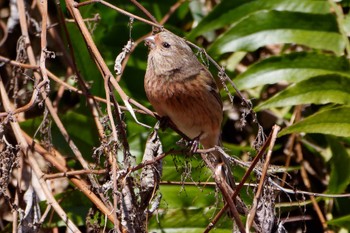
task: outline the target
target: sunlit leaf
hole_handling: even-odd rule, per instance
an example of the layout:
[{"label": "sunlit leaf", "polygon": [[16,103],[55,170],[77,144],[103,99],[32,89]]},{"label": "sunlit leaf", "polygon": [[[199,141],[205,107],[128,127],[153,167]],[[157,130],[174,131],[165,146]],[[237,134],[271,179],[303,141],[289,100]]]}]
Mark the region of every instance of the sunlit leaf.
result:
[{"label": "sunlit leaf", "polygon": [[[157,223],[159,222],[153,217],[149,226],[152,232],[160,232],[161,229],[166,232],[170,231],[173,232],[203,232],[209,220],[217,209],[215,208],[216,202],[215,191],[214,187],[206,186],[184,186],[182,189],[180,186],[162,185],[160,188],[163,195],[161,207],[158,213],[158,218],[162,224]],[[219,232],[229,232],[230,225],[230,221],[221,221],[218,227]],[[219,229],[223,227],[225,229]]]},{"label": "sunlit leaf", "polygon": [[346,58],[329,55],[313,53],[293,53],[281,56],[272,57],[264,60],[249,67],[248,70],[239,75],[234,81],[239,89],[246,89],[267,84],[271,84],[283,81],[292,82],[298,82],[317,76],[333,74],[338,74],[350,77],[350,66],[349,62]]},{"label": "sunlit leaf", "polygon": [[298,83],[290,87],[264,102],[256,108],[257,111],[263,109],[274,107],[278,107],[311,103],[316,104],[336,103],[343,104],[350,104],[350,78],[336,75],[325,75],[306,80]]},{"label": "sunlit leaf", "polygon": [[292,0],[294,1],[286,0],[259,0],[255,1],[239,0],[231,1],[233,0],[227,0],[222,2],[210,12],[210,14],[201,21],[198,26],[195,27],[188,36],[189,39],[192,39],[204,33],[209,31],[227,26],[232,27],[245,18],[249,17],[250,15],[263,10],[271,10],[273,9],[281,11],[285,10],[290,11],[310,13],[325,14],[330,13],[330,7],[328,1],[312,0]]},{"label": "sunlit leaf", "polygon": [[340,54],[344,48],[344,40],[339,32],[336,20],[334,16],[330,14],[313,14],[296,12],[280,11],[270,10],[272,11],[261,11],[251,15],[243,20],[223,34],[214,42],[208,50],[209,53],[215,54],[219,54],[236,51],[253,51],[264,45],[291,43],[305,45],[312,48],[328,50]]},{"label": "sunlit leaf", "polygon": [[280,136],[292,133],[315,133],[328,134],[337,136],[350,137],[350,107],[348,106],[343,107],[333,108],[319,112],[293,125],[282,130],[279,134]]}]

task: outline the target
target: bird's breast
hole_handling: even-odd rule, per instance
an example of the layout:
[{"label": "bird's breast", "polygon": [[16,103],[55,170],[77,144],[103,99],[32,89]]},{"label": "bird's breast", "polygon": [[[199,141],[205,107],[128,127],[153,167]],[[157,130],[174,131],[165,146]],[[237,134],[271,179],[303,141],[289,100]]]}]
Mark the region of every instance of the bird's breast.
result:
[{"label": "bird's breast", "polygon": [[168,116],[181,132],[192,139],[209,132],[216,130],[220,127],[222,119],[222,112],[221,105],[210,92],[207,87],[206,83],[195,78],[191,79],[177,80],[175,81],[164,77],[163,77],[145,79],[145,88],[147,96],[152,105],[160,116]]}]

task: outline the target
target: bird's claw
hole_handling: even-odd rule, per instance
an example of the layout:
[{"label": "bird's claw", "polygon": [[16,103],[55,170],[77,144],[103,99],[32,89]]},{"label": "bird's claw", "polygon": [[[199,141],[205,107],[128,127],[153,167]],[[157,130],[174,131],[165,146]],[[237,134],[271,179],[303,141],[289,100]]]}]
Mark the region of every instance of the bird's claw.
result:
[{"label": "bird's claw", "polygon": [[191,148],[190,146],[190,153],[192,154],[197,152],[199,145],[199,138],[196,138],[190,141]]},{"label": "bird's claw", "polygon": [[196,139],[188,140],[183,138],[181,139],[177,142],[177,146],[178,145],[185,148],[189,149],[188,151],[187,149],[187,154],[190,155],[191,155],[197,152],[199,145],[199,138],[194,138]]}]

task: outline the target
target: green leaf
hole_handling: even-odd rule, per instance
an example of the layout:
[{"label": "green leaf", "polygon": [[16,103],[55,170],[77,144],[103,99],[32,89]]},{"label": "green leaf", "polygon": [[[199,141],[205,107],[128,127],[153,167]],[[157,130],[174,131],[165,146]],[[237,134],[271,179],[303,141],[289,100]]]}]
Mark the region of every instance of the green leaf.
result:
[{"label": "green leaf", "polygon": [[[214,187],[206,186],[202,186],[198,187],[194,186],[186,186],[163,185],[159,186],[162,194],[162,200],[160,210],[157,218],[151,218],[149,225],[149,229],[152,229],[151,232],[160,232],[158,230],[162,229],[162,232],[203,232],[210,219],[217,210],[216,207],[217,203],[215,189]],[[227,230],[232,229],[232,221],[221,221],[217,228],[222,228],[220,232],[232,232]]]},{"label": "green leaf", "polygon": [[234,80],[239,89],[246,89],[267,84],[271,84],[283,81],[292,82],[297,82],[308,79],[312,77],[331,74],[338,74],[350,77],[349,70],[350,72],[350,63],[346,58],[323,54],[309,53],[302,52],[300,53],[293,53],[281,56],[272,57],[264,60],[249,67],[248,70],[241,74]]},{"label": "green leaf", "polygon": [[214,187],[206,186],[208,187],[202,186],[203,187],[190,186],[182,187],[179,185],[160,185],[160,189],[164,199],[169,207],[177,209],[178,208],[187,208],[191,207],[204,208],[215,204],[216,200],[215,199]]},{"label": "green leaf", "polygon": [[330,193],[343,193],[346,189],[350,182],[350,156],[343,144],[339,142],[338,138],[332,137],[328,137],[328,141],[330,145],[332,153],[332,157],[329,163],[331,168],[329,182],[327,191]]},{"label": "green leaf", "polygon": [[87,116],[88,115],[78,113],[73,111],[69,111],[61,118],[63,123],[65,126],[70,136],[79,144],[81,143],[81,147],[86,149],[87,146],[90,149],[98,143],[98,138],[96,137],[97,133],[94,123],[91,117]]},{"label": "green leaf", "polygon": [[302,0],[262,0],[256,1],[236,0],[234,1],[230,0],[222,1],[222,2],[214,8],[212,12],[199,23],[191,32],[188,36],[189,39],[193,39],[198,36],[206,32],[221,28],[228,25],[231,27],[235,25],[243,19],[248,17],[252,14],[264,10],[273,10],[273,9],[281,11],[285,10],[299,12],[325,14],[330,13],[330,7],[328,1]]},{"label": "green leaf", "polygon": [[67,28],[71,39],[72,47],[77,65],[78,70],[80,74],[83,78],[85,80],[93,83],[91,90],[92,94],[100,96],[103,96],[104,92],[103,91],[103,79],[91,57],[84,40],[80,32],[75,24],[69,23],[71,24],[67,24]]},{"label": "green leaf", "polygon": [[[69,135],[69,140],[73,140],[75,144],[83,155],[86,155],[85,159],[91,160],[91,155],[93,147],[99,144],[97,135],[97,131],[94,125],[93,119],[87,115],[78,113],[73,111],[69,111],[65,114],[60,116],[63,124]],[[57,148],[61,153],[73,155],[71,149],[59,130],[54,123],[48,128],[49,132],[48,133],[52,139],[53,146]],[[40,117],[27,120],[21,123],[21,127],[30,135],[34,135],[37,130],[42,122],[43,119]],[[40,139],[43,137],[40,132],[35,138]]]},{"label": "green leaf", "polygon": [[345,45],[341,35],[339,32],[336,20],[334,16],[330,14],[314,14],[295,12],[267,10],[255,13],[243,20],[226,32],[215,41],[208,50],[208,53],[219,54],[236,51],[253,51],[265,45],[274,44],[292,43],[301,44],[312,48],[329,50],[339,54],[343,51]]},{"label": "green leaf", "polygon": [[[163,232],[169,233],[167,232],[176,233],[184,233],[182,232],[191,233],[200,233],[205,232],[206,228],[206,227],[199,228],[189,227],[185,227],[187,222],[185,221],[184,220],[183,227],[180,225],[178,225],[174,227],[159,227],[158,229],[152,228],[148,229],[153,233],[165,233]],[[229,228],[225,229],[222,229],[218,227],[215,227],[215,230],[212,232],[219,233],[231,233],[232,231],[233,230]],[[185,218],[186,220],[186,217],[182,215],[181,214],[177,215],[172,214],[171,216],[174,220],[178,220],[180,218]]]},{"label": "green leaf", "polygon": [[335,103],[344,104],[350,104],[350,78],[342,76],[336,75],[326,75],[312,78],[298,83],[290,87],[274,96],[257,107],[256,108],[257,111],[268,108],[275,107],[289,106],[293,105],[306,104],[310,103],[317,104]]},{"label": "green leaf", "polygon": [[[67,214],[68,218],[74,222],[78,226],[83,226],[86,221],[86,217],[90,207],[91,207],[91,202],[81,191],[77,190],[67,190],[59,194],[55,195],[56,200],[60,200],[60,205],[64,210]],[[44,223],[44,227],[62,227],[67,225],[54,211],[51,215],[50,220]],[[48,202],[42,201],[40,204],[42,210],[46,210]]]},{"label": "green leaf", "polygon": [[345,215],[347,216],[344,216],[331,220],[327,222],[329,225],[333,225],[341,227],[348,229],[350,229],[350,215]]},{"label": "green leaf", "polygon": [[292,133],[300,132],[309,133],[314,133],[329,134],[337,136],[350,137],[350,106],[345,106],[343,107],[333,108],[319,112],[293,125],[282,130],[278,135],[281,136]]}]

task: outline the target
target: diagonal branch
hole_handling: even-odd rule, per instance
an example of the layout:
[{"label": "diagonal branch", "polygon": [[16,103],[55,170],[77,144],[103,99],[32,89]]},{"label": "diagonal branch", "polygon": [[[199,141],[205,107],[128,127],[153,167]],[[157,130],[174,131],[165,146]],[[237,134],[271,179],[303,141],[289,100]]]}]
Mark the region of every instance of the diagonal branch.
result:
[{"label": "diagonal branch", "polygon": [[214,179],[220,190],[226,202],[225,206],[229,207],[235,221],[241,233],[245,233],[246,232],[243,224],[241,220],[237,209],[232,198],[230,198],[230,194],[228,190],[230,190],[229,186],[225,180],[221,175],[222,173],[220,167],[222,166],[218,165],[215,169],[213,164],[211,163],[207,157],[207,154],[200,153],[203,160],[206,164],[208,168],[212,171]]}]

